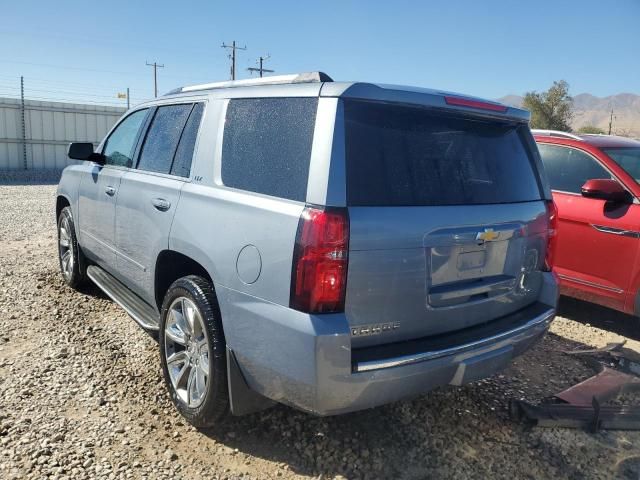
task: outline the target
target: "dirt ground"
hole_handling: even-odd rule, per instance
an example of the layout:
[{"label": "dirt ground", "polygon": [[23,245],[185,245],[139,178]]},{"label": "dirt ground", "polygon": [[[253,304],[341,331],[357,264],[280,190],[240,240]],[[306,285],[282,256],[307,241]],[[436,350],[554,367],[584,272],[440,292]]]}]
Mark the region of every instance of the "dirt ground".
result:
[{"label": "dirt ground", "polygon": [[383,478],[406,479],[441,478],[525,478],[548,479],[571,478],[640,478],[640,432],[603,431],[594,435],[578,430],[529,428],[508,420],[507,400],[520,397],[536,403],[593,374],[581,358],[561,352],[626,339],[628,348],[640,353],[640,320],[576,301],[563,300],[549,336],[505,371],[489,379],[459,388],[443,388],[413,400],[362,412],[330,418],[316,418],[283,406],[242,418],[231,418],[213,431],[198,431],[187,425],[173,409],[163,385],[156,341],[144,332],[121,309],[94,288],[80,294],[64,286],[58,271],[54,219],[55,185],[0,185],[0,478],[106,478],[218,478]]}]

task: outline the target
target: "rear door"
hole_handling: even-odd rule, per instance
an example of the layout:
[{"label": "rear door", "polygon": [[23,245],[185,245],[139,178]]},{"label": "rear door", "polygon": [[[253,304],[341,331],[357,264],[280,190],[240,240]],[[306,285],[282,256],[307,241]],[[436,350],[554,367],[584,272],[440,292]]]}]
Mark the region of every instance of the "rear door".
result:
[{"label": "rear door", "polygon": [[530,134],[526,125],[512,121],[460,115],[416,107],[351,100],[344,100],[347,189],[347,199],[350,221],[350,244],[347,289],[345,309],[352,330],[354,347],[416,338],[450,332],[493,320],[535,303],[540,291],[547,232],[547,214]]},{"label": "rear door", "polygon": [[116,201],[118,196],[121,178],[127,168],[132,166],[135,147],[149,109],[143,109],[132,113],[121,121],[110,134],[106,141],[102,151],[106,158],[106,164],[102,166],[95,165],[91,171],[83,177],[79,188],[78,217],[81,244],[84,252],[92,259],[111,271],[115,268],[116,259],[114,234]]},{"label": "rear door", "polygon": [[154,283],[155,261],[161,251],[167,249],[170,230],[182,187],[189,179],[192,159],[198,130],[204,107],[204,103],[159,106],[152,113],[153,117],[141,146],[136,170],[129,170],[122,178],[116,209],[115,238],[117,249],[117,276],[149,303],[154,304]]},{"label": "rear door", "polygon": [[635,204],[611,204],[599,199],[586,198],[581,195],[581,188],[587,180],[613,178],[612,174],[594,157],[586,152],[573,147],[547,144],[539,144],[539,148],[558,210],[559,221],[555,268],[560,278],[563,293],[620,310],[624,309],[626,293],[630,284],[634,264],[638,251],[638,241],[640,226],[640,206]]}]

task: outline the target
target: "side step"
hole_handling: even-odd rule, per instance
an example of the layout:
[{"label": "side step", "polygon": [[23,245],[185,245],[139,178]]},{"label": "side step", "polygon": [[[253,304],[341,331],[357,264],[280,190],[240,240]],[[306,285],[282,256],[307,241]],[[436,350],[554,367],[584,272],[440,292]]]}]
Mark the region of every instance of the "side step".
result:
[{"label": "side step", "polygon": [[141,326],[145,329],[155,331],[159,330],[159,319],[158,314],[153,307],[148,304],[130,290],[118,280],[98,266],[92,265],[87,268],[87,274],[90,279],[115,302],[120,306]]}]

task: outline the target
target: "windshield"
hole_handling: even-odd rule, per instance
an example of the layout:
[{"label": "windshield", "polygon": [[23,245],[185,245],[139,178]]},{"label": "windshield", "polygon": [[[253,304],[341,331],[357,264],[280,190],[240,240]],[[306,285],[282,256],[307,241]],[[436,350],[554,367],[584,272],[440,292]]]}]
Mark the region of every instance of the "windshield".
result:
[{"label": "windshield", "polygon": [[624,147],[622,148],[602,148],[602,150],[618,164],[622,168],[640,184],[640,147]]}]

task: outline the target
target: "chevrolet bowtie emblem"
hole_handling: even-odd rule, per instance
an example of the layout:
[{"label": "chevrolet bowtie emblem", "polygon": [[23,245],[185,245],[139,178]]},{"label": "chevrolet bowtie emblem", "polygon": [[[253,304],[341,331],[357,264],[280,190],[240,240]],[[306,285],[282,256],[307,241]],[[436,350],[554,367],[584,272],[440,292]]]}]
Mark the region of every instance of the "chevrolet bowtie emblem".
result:
[{"label": "chevrolet bowtie emblem", "polygon": [[500,236],[500,232],[495,231],[491,228],[487,228],[482,232],[478,232],[476,236],[476,240],[479,241],[486,242],[493,241],[497,240]]}]

